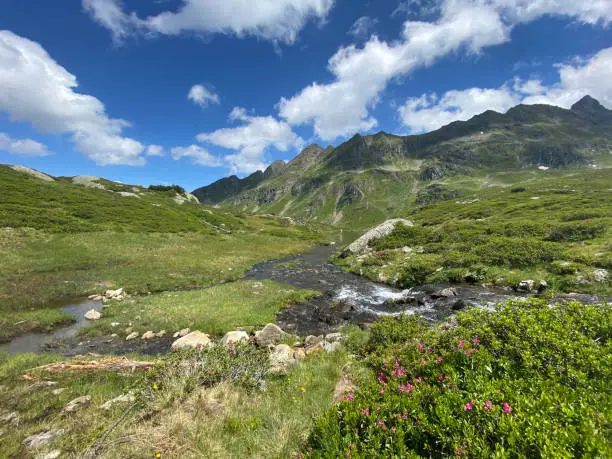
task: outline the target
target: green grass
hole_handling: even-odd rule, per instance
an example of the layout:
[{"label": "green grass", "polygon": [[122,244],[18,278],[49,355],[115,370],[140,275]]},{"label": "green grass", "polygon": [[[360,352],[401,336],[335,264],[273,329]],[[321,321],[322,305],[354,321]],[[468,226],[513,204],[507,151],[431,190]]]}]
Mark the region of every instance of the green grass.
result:
[{"label": "green grass", "polygon": [[[187,328],[219,336],[238,327],[259,327],[274,321],[277,312],[291,304],[302,302],[318,292],[307,290],[299,290],[270,281],[259,282],[239,281],[206,289],[183,292],[170,292],[135,298],[118,303],[113,303],[111,307],[104,310],[104,318],[83,331],[88,334],[110,334],[127,327],[127,323],[132,323],[134,331],[141,333],[151,330],[157,332],[164,330],[172,332]],[[123,326],[115,328],[111,327],[112,322],[119,322]]]},{"label": "green grass", "polygon": [[[569,175],[560,174],[523,182],[521,187],[496,186],[467,193],[467,184],[454,187],[462,189],[463,197],[427,206],[420,206],[403,216],[415,222],[413,227],[400,226],[387,237],[371,242],[374,251],[366,256],[353,256],[337,261],[350,270],[377,280],[382,277],[399,286],[410,287],[425,283],[446,283],[476,282],[515,287],[523,279],[546,280],[550,287],[549,293],[573,291],[609,295],[612,291],[610,279],[606,282],[594,282],[594,272],[599,269],[612,270],[612,236],[609,231],[612,221],[612,172],[608,170],[573,173]],[[402,247],[411,247],[413,252],[405,255]]]}]

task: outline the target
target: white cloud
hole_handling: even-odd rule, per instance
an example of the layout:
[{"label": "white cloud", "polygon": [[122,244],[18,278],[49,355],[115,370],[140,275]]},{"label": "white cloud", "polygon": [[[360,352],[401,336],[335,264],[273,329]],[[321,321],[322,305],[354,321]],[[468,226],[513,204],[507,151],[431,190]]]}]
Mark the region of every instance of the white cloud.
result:
[{"label": "white cloud", "polygon": [[38,157],[48,156],[50,154],[46,145],[31,139],[17,139],[11,138],[7,133],[0,133],[0,150],[8,153],[25,156]]},{"label": "white cloud", "polygon": [[183,33],[214,34],[232,34],[240,37],[247,36],[254,36],[268,40],[292,43],[296,40],[298,33],[310,19],[324,19],[332,7],[335,0],[259,0],[255,1],[235,0],[182,0],[182,4],[177,11],[165,11],[157,15],[142,19],[138,18],[136,13],[127,14],[119,0],[83,0],[84,9],[100,24],[110,30],[115,40],[119,41],[129,34],[142,30],[165,35],[177,35]]},{"label": "white cloud", "polygon": [[187,147],[176,147],[171,149],[171,155],[174,160],[178,160],[184,158],[190,158],[193,164],[210,167],[218,167],[223,165],[223,162],[217,157],[213,155],[205,149],[196,145],[191,145]]},{"label": "white cloud", "polygon": [[224,161],[228,164],[233,173],[249,173],[258,170],[264,170],[266,166],[264,159],[264,154],[269,147],[273,147],[283,152],[293,148],[300,149],[304,144],[304,140],[293,132],[289,124],[278,120],[271,116],[262,117],[249,115],[245,109],[237,107],[232,110],[229,120],[243,122],[242,126],[220,129],[210,133],[202,133],[197,136],[198,141],[218,146],[236,152],[224,157]]},{"label": "white cloud", "polygon": [[188,99],[193,101],[196,104],[203,108],[207,107],[210,103],[219,104],[220,102],[218,94],[213,92],[202,85],[196,83],[190,90],[188,94]]},{"label": "white cloud", "polygon": [[54,61],[39,44],[8,31],[0,31],[0,112],[7,112],[11,121],[24,121],[43,131],[55,133],[70,133],[77,149],[100,165],[122,164],[127,165],[141,165],[145,162],[141,154],[145,147],[140,142],[122,136],[123,129],[131,125],[125,120],[111,118],[106,114],[104,104],[94,96],[74,92],[78,85],[76,77]]},{"label": "white cloud", "polygon": [[165,151],[163,147],[159,145],[156,145],[152,144],[147,147],[146,151],[146,155],[149,156],[153,156],[158,157],[165,156]]},{"label": "white cloud", "polygon": [[328,68],[334,78],[332,82],[327,84],[313,83],[290,98],[282,98],[279,104],[279,114],[292,125],[313,124],[316,135],[330,142],[338,137],[351,135],[356,131],[368,131],[377,126],[377,121],[369,112],[378,102],[381,93],[392,80],[410,73],[416,69],[429,66],[442,57],[464,50],[469,53],[478,54],[486,47],[497,45],[508,41],[513,27],[520,23],[534,20],[544,15],[569,16],[583,22],[608,24],[612,19],[612,3],[608,0],[599,0],[592,2],[578,2],[574,0],[446,0],[439,6],[439,17],[433,22],[407,20],[404,24],[403,32],[400,40],[388,43],[374,36],[360,48],[354,45],[339,49],[329,60]]},{"label": "white cloud", "polygon": [[353,36],[357,38],[366,38],[374,27],[379,21],[375,18],[371,18],[367,16],[362,16],[355,21],[348,32],[348,34]]},{"label": "white cloud", "polygon": [[409,98],[404,106],[398,109],[403,123],[413,133],[431,131],[457,120],[466,120],[487,110],[493,110],[503,113],[517,104],[548,104],[568,108],[587,94],[596,98],[605,106],[612,108],[612,48],[606,48],[589,59],[583,59],[573,64],[559,64],[559,82],[548,87],[538,80],[523,81],[517,78],[497,88],[472,88],[448,91],[441,96],[432,93],[416,98]]}]

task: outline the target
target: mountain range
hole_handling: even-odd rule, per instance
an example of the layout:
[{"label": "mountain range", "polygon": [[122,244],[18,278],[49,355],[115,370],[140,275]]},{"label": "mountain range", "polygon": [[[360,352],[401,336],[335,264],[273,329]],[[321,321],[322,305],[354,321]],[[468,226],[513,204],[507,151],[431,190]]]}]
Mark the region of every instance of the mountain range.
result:
[{"label": "mountain range", "polygon": [[586,96],[568,109],[545,105],[518,105],[504,114],[489,110],[466,121],[456,121],[435,131],[420,135],[400,136],[383,132],[365,136],[357,134],[339,146],[323,148],[315,144],[309,146],[288,163],[281,161],[274,162],[264,171],[258,171],[242,179],[235,176],[227,177],[192,192],[202,203],[234,208],[247,212],[264,212],[293,217],[301,221],[313,220],[338,226],[359,225],[381,220],[411,206],[456,198],[465,194],[472,188],[485,186],[496,180],[510,182],[521,179],[516,173],[553,173],[558,169],[593,167],[607,167],[612,164],[612,112],[590,96]]}]

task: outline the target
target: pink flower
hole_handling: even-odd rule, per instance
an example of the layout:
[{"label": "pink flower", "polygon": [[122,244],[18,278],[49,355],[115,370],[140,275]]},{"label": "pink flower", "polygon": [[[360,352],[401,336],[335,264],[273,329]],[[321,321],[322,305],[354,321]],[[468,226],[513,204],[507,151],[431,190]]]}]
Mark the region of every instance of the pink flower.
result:
[{"label": "pink flower", "polygon": [[396,429],[398,428],[394,427],[390,430],[394,433],[398,430]]},{"label": "pink flower", "polygon": [[471,352],[469,349],[465,352],[467,354],[465,355],[469,357],[471,356]]},{"label": "pink flower", "polygon": [[465,344],[464,344],[463,340],[459,340],[458,348],[459,346],[459,348],[463,348]]},{"label": "pink flower", "polygon": [[303,454],[299,453],[298,453],[296,457],[298,458],[296,459],[303,459]]},{"label": "pink flower", "polygon": [[441,357],[438,357],[435,361],[435,363],[439,365],[440,364],[443,362],[443,357],[439,356]]},{"label": "pink flower", "polygon": [[378,383],[381,384],[387,384],[387,377],[385,373],[381,372],[378,375]]},{"label": "pink flower", "polygon": [[345,457],[350,458],[348,457],[352,457],[351,456],[350,452],[346,452],[345,455]]},{"label": "pink flower", "polygon": [[425,365],[427,362],[425,359],[422,359],[421,362],[421,364]]},{"label": "pink flower", "polygon": [[363,415],[369,416],[370,414],[369,408],[365,408],[360,410],[360,414]]},{"label": "pink flower", "polygon": [[345,399],[344,395],[340,395],[342,396],[339,396],[339,401],[344,401]]},{"label": "pink flower", "polygon": [[309,446],[307,449],[308,452],[312,452],[313,450],[313,448]]},{"label": "pink flower", "polygon": [[385,423],[381,420],[379,420],[378,422],[377,420],[377,425],[379,426],[383,426],[384,424]]},{"label": "pink flower", "polygon": [[384,395],[385,391],[384,389],[381,389],[379,393],[381,394],[379,395]]},{"label": "pink flower", "polygon": [[491,400],[490,402],[489,400],[485,402],[483,409],[487,411],[492,409],[492,405]]},{"label": "pink flower", "polygon": [[376,409],[377,412],[379,412],[381,408],[379,405]]},{"label": "pink flower", "polygon": [[415,379],[415,383],[420,383],[422,382],[422,378],[420,377],[419,377]]},{"label": "pink flower", "polygon": [[512,412],[512,407],[507,403],[503,403],[502,409],[505,414],[508,414]]},{"label": "pink flower", "polygon": [[472,410],[474,406],[474,402],[472,400],[464,405],[464,411],[470,411]]},{"label": "pink flower", "polygon": [[403,386],[399,386],[399,391],[403,393],[404,392],[411,391],[414,387],[414,386],[408,383],[408,384]]},{"label": "pink flower", "polygon": [[424,346],[421,344],[420,343],[417,347],[417,348],[421,353],[424,349]]},{"label": "pink flower", "polygon": [[438,378],[439,381],[443,381],[444,379],[445,378],[441,375],[439,375]]},{"label": "pink flower", "polygon": [[349,401],[349,402],[354,400],[355,397],[351,394],[349,393],[347,396],[347,401]]},{"label": "pink flower", "polygon": [[481,342],[480,341],[478,337],[475,337],[473,340],[473,342],[477,344]]},{"label": "pink flower", "polygon": [[391,372],[392,375],[398,377],[402,376],[406,374],[406,372],[404,369],[400,368]]},{"label": "pink flower", "polygon": [[350,449],[354,449],[355,447],[355,445],[351,443],[348,445],[349,450]]},{"label": "pink flower", "polygon": [[197,347],[200,351],[201,350],[203,346],[202,343],[198,343]]}]

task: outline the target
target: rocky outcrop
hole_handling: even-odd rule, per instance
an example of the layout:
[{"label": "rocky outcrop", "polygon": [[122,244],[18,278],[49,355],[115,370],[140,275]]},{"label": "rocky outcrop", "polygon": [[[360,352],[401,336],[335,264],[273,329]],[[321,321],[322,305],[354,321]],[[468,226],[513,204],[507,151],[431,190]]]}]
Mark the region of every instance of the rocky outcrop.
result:
[{"label": "rocky outcrop", "polygon": [[78,411],[85,408],[89,407],[92,398],[88,395],[82,396],[75,399],[68,403],[64,408],[64,412],[71,413]]},{"label": "rocky outcrop", "polygon": [[269,358],[270,366],[270,372],[276,374],[281,374],[285,373],[294,365],[296,361],[294,358],[294,352],[291,347],[285,344],[278,344],[270,354]]},{"label": "rocky outcrop", "polygon": [[275,324],[270,323],[265,326],[261,331],[256,332],[255,336],[255,340],[258,345],[263,347],[271,345],[276,345],[280,343],[286,334],[282,329]]},{"label": "rocky outcrop", "polygon": [[211,346],[214,344],[208,334],[205,334],[199,331],[194,331],[183,336],[176,340],[172,345],[172,349],[197,348],[201,348]]},{"label": "rocky outcrop", "polygon": [[59,437],[65,434],[65,429],[50,429],[50,430],[34,435],[28,437],[22,442],[25,446],[31,449],[38,449],[42,447],[46,446],[52,443]]},{"label": "rocky outcrop", "polygon": [[357,255],[367,252],[369,249],[369,243],[371,241],[385,237],[391,233],[395,229],[396,225],[401,223],[406,226],[413,226],[413,223],[408,220],[399,218],[385,221],[385,222],[370,230],[346,248],[341,256],[345,257],[352,254]]},{"label": "rocky outcrop", "polygon": [[11,165],[10,168],[16,171],[24,173],[41,180],[54,183],[55,179],[48,175],[31,168],[20,165]]},{"label": "rocky outcrop", "polygon": [[242,331],[231,331],[227,333],[226,333],[222,339],[221,342],[226,345],[228,344],[240,342],[245,341],[249,341],[249,336],[246,332]]},{"label": "rocky outcrop", "polygon": [[91,321],[95,321],[100,319],[102,318],[102,314],[94,309],[92,309],[85,313],[84,318]]}]

